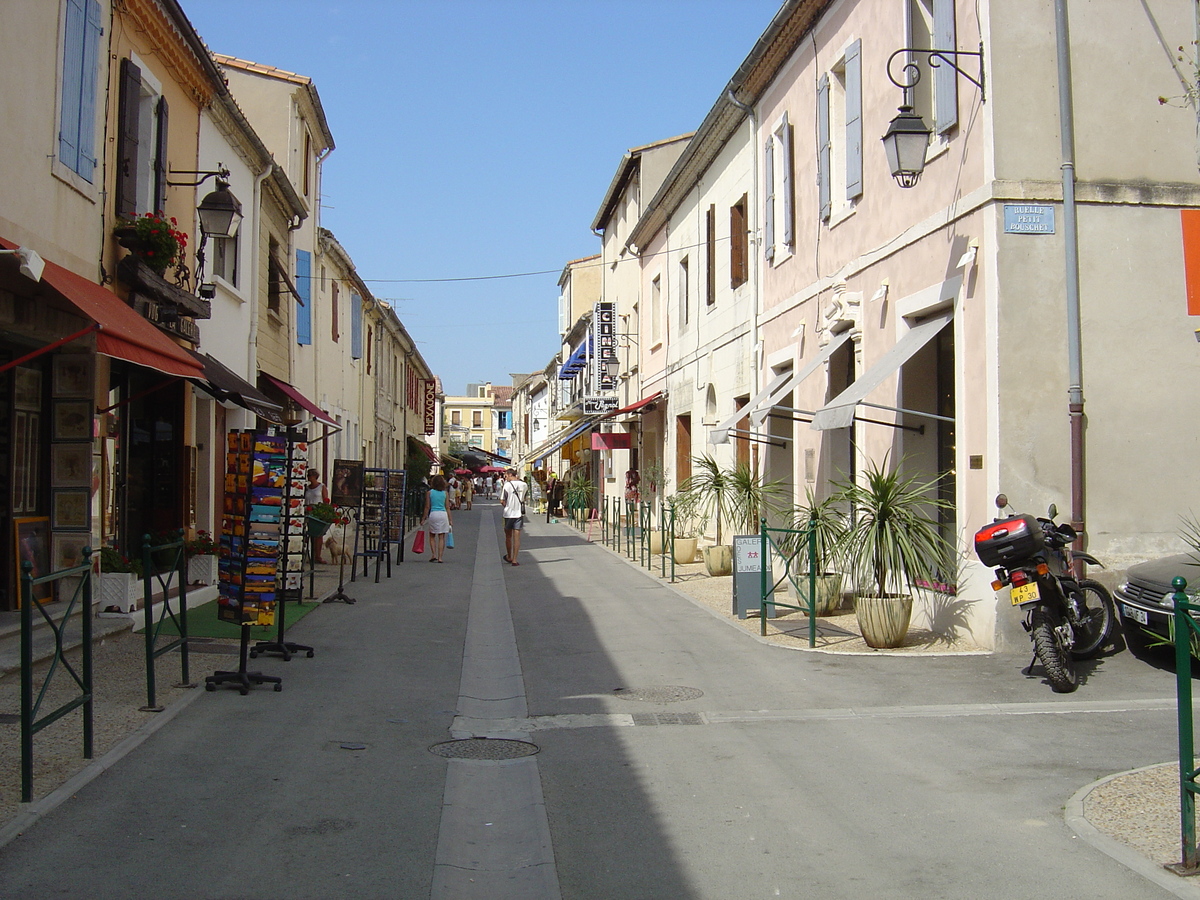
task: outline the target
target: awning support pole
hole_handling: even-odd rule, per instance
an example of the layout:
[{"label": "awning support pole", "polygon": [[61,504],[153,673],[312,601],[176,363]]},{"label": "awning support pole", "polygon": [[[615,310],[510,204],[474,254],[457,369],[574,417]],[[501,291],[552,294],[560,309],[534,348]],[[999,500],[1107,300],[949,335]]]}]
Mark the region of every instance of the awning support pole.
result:
[{"label": "awning support pole", "polygon": [[10,362],[0,365],[0,374],[12,368],[82,337],[92,332],[99,330],[100,326],[98,323],[93,323],[85,328],[73,334],[63,338]]}]

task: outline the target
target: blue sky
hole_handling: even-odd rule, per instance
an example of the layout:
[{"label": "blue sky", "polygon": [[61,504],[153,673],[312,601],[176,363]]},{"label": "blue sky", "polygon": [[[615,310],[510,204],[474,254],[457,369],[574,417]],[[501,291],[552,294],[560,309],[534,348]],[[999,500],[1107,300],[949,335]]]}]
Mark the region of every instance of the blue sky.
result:
[{"label": "blue sky", "polygon": [[[510,383],[510,373],[539,371],[557,351],[557,276],[567,261],[600,251],[590,225],[626,149],[695,130],[777,10],[781,0],[259,0],[181,0],[187,15],[210,49],[308,75],[315,80],[337,147],[324,163],[322,225],[335,234],[376,296],[390,301],[449,394],[463,393],[468,382]],[[546,271],[553,274],[465,281],[446,280]]]}]

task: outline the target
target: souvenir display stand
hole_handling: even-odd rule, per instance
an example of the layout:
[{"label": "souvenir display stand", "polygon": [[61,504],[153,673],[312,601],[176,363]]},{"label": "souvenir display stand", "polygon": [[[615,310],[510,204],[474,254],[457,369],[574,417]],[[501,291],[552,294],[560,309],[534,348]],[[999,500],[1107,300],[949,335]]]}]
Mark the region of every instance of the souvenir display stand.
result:
[{"label": "souvenir display stand", "polygon": [[407,472],[403,470],[385,470],[387,479],[386,498],[386,541],[396,547],[395,562],[398,564],[404,561],[404,543],[406,535],[405,520],[405,498],[407,490]]},{"label": "souvenir display stand", "polygon": [[[280,540],[278,556],[277,581],[279,587],[276,611],[277,635],[274,641],[259,641],[249,650],[249,657],[254,658],[261,654],[279,654],[286,662],[295,654],[304,653],[309,658],[313,658],[314,650],[311,646],[285,641],[286,617],[286,602],[292,598],[298,603],[302,601],[305,551],[309,543],[306,533],[306,513],[304,499],[307,471],[307,435],[301,431],[290,430],[284,434],[286,442],[286,456],[281,460],[272,461],[271,466],[282,466],[283,480],[280,513]],[[272,491],[276,490],[279,469],[273,468],[270,474],[256,475],[252,488],[267,487]]]},{"label": "souvenir display stand", "polygon": [[397,546],[396,563],[402,562],[404,533],[403,502],[407,474],[402,470],[392,470],[381,468],[366,468],[365,477],[369,483],[364,487],[362,504],[353,557],[354,563],[350,581],[356,580],[358,558],[364,561],[363,576],[368,575],[369,560],[375,560],[375,583],[379,582],[381,569],[385,563],[387,577],[391,577],[392,556],[390,550],[393,544]]},{"label": "souvenir display stand", "polygon": [[239,670],[218,672],[205,678],[205,689],[212,692],[220,684],[233,683],[245,696],[252,685],[268,683],[281,690],[281,678],[247,671],[251,625],[274,625],[277,596],[284,491],[287,484],[287,439],[272,432],[232,431],[227,436],[225,496],[219,553],[218,618],[241,626]]},{"label": "souvenir display stand", "polygon": [[[339,559],[339,581],[337,591],[323,599],[322,603],[342,602],[349,604],[355,603],[356,599],[347,595],[344,590],[344,578],[345,554],[340,554]],[[339,519],[345,522],[344,529],[348,530],[350,526],[350,520],[356,511],[354,507],[339,506],[337,510]]]}]

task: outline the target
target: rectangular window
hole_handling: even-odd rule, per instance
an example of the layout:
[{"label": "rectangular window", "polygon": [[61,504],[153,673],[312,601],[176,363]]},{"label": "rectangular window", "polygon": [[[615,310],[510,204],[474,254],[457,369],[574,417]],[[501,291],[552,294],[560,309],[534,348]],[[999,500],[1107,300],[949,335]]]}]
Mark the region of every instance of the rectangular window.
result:
[{"label": "rectangular window", "polygon": [[311,252],[303,250],[296,250],[296,289],[299,295],[296,316],[296,342],[301,345],[311,345],[313,338],[312,330],[313,320],[313,302],[311,258]]},{"label": "rectangular window", "polygon": [[96,163],[95,150],[95,126],[99,40],[102,33],[101,10],[98,0],[66,0],[64,11],[64,36],[59,124],[58,160],[89,183],[93,182]]},{"label": "rectangular window", "polygon": [[461,411],[457,410],[453,410],[451,414],[451,420],[452,424],[461,426]]},{"label": "rectangular window", "polygon": [[737,288],[748,280],[748,235],[747,196],[743,194],[742,198],[730,209],[730,226],[731,238],[730,242],[731,288]]},{"label": "rectangular window", "polygon": [[362,358],[362,297],[352,292],[351,297],[351,358],[356,360]]},{"label": "rectangular window", "polygon": [[716,299],[716,210],[715,205],[710,205],[706,213],[705,234],[706,260],[706,283],[705,298],[706,306],[714,306]]},{"label": "rectangular window", "polygon": [[372,372],[373,340],[373,329],[369,325],[367,329],[366,358],[366,374],[370,375]]},{"label": "rectangular window", "polygon": [[681,485],[691,476],[692,449],[691,430],[691,414],[677,416],[676,421],[676,484]]},{"label": "rectangular window", "polygon": [[482,410],[473,410],[472,427],[477,428],[481,428],[483,424],[482,419]]},{"label": "rectangular window", "polygon": [[129,58],[121,58],[119,81],[117,155],[118,161],[116,182],[115,207],[118,215],[131,218],[145,212],[162,211],[165,200],[167,163],[166,158],[169,110],[158,84]]},{"label": "rectangular window", "polygon": [[221,237],[211,238],[212,271],[213,275],[218,276],[232,286],[237,287],[238,281],[238,247],[237,236],[232,237]]},{"label": "rectangular window", "polygon": [[278,313],[281,308],[281,299],[285,283],[283,270],[278,261],[279,251],[279,245],[273,237],[269,239],[268,268],[268,283],[267,300],[268,310]]},{"label": "rectangular window", "polygon": [[302,173],[302,179],[303,195],[306,197],[310,196],[311,187],[310,178],[310,170],[311,166],[310,162],[312,150],[310,134],[305,129],[303,142]]},{"label": "rectangular window", "polygon": [[677,290],[679,326],[680,331],[687,331],[690,320],[690,296],[689,273],[689,260],[687,256],[680,260],[678,274],[678,286]]},{"label": "rectangular window", "polygon": [[792,175],[794,168],[793,141],[793,128],[785,112],[772,131],[765,144],[764,178],[764,257],[773,264],[794,251],[794,196]]},{"label": "rectangular window", "polygon": [[[928,54],[914,54],[908,61],[917,66],[921,76],[911,95],[914,109],[925,121],[934,123],[934,133],[944,135],[957,125],[957,76],[953,69],[944,63],[935,67],[930,67]],[[954,0],[907,0],[907,47],[953,49],[956,45],[956,24]]]},{"label": "rectangular window", "polygon": [[661,289],[661,277],[657,276],[652,280],[651,289],[651,304],[650,311],[651,321],[650,325],[651,335],[651,347],[657,346],[661,341],[661,306],[662,302]]},{"label": "rectangular window", "polygon": [[334,343],[338,342],[340,337],[339,324],[339,282],[335,279],[332,284],[331,311],[331,336]]},{"label": "rectangular window", "polygon": [[854,41],[830,72],[821,76],[818,86],[818,175],[821,219],[826,222],[851,208],[863,191],[861,61],[861,41]]},{"label": "rectangular window", "polygon": [[[740,433],[735,436],[735,464],[739,467],[744,466],[748,468],[750,463],[750,442],[746,436],[750,429],[750,420],[748,414],[739,419],[735,427]],[[749,402],[749,396],[735,398],[735,406],[738,411],[745,409]]]}]

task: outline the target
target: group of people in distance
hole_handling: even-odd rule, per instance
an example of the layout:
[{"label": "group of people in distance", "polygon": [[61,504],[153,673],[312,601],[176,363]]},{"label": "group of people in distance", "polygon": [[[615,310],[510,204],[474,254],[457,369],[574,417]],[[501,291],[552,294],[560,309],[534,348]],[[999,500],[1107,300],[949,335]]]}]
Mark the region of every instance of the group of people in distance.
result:
[{"label": "group of people in distance", "polygon": [[[465,504],[465,509],[471,510],[475,485],[469,476],[453,477],[449,481],[438,473],[430,479],[421,525],[429,534],[430,562],[442,563],[446,546],[447,535],[452,531],[452,512]],[[526,507],[527,484],[517,477],[516,469],[506,469],[499,493],[503,517],[506,550],[503,559],[512,566],[519,566],[518,557]],[[484,493],[490,497],[495,489],[495,481],[489,477]]]}]

